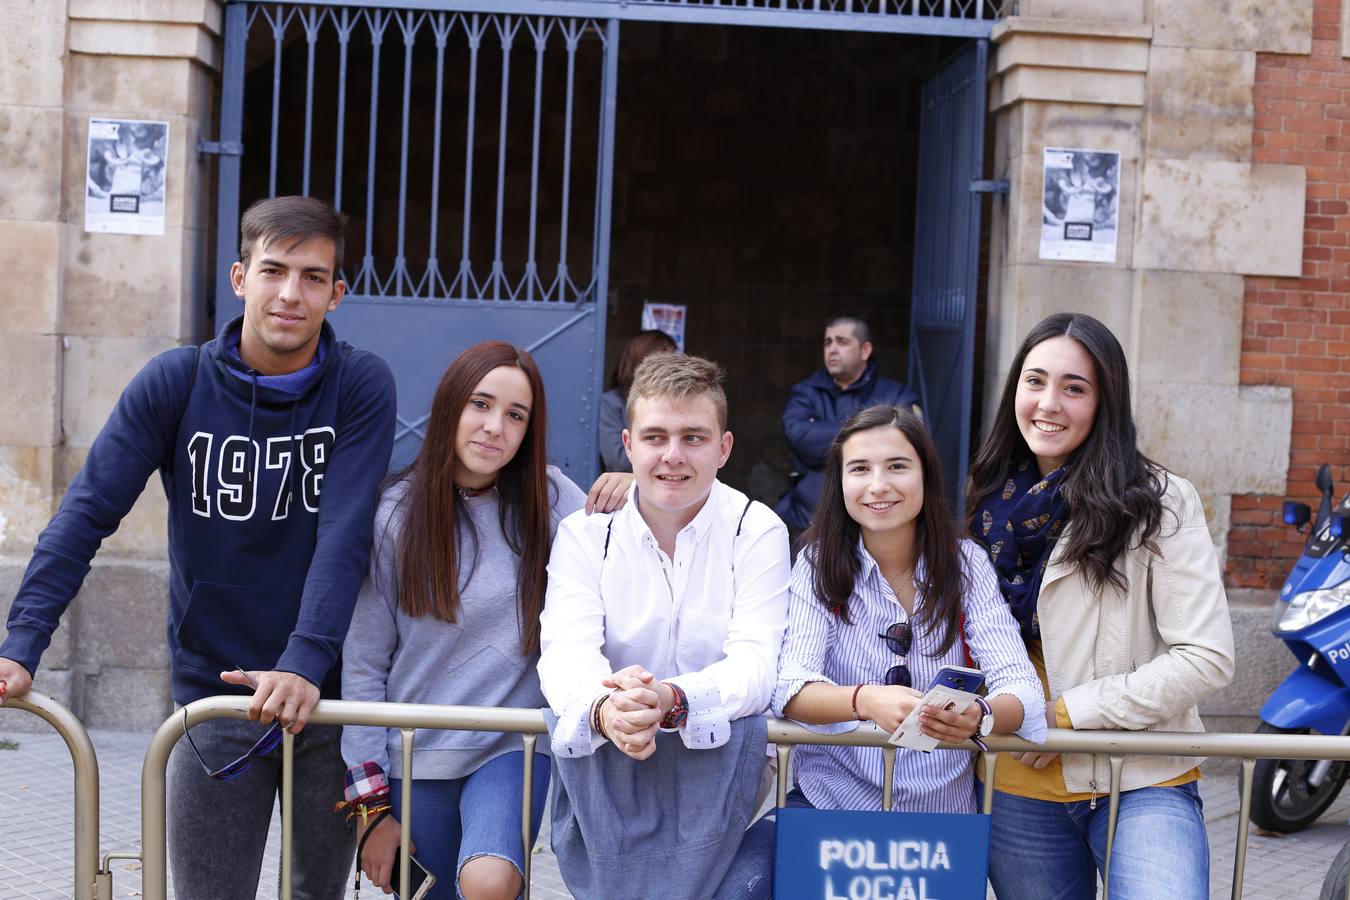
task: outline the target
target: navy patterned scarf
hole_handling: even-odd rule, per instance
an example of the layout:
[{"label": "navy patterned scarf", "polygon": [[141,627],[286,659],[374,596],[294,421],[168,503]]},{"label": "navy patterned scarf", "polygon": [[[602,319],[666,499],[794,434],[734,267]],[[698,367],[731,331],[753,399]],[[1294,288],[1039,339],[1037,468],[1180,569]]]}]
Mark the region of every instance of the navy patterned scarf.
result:
[{"label": "navy patterned scarf", "polygon": [[1068,512],[1062,491],[1063,481],[1070,467],[1066,465],[1042,477],[1033,462],[1025,461],[1014,467],[1002,489],[986,496],[979,505],[974,523],[975,538],[986,547],[996,570],[1003,595],[1026,640],[1040,640],[1040,631],[1037,613],[1037,601],[1044,573],[1056,541],[1068,520]]}]

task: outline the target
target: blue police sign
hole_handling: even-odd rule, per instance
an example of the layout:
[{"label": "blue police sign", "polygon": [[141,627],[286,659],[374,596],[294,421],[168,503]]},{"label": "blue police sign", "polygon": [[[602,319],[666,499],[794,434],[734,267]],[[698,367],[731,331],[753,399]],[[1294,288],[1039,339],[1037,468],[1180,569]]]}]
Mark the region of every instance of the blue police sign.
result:
[{"label": "blue police sign", "polygon": [[986,896],[990,820],[987,816],[928,813],[834,811],[792,808],[777,809],[775,895],[780,900],[974,900]]}]

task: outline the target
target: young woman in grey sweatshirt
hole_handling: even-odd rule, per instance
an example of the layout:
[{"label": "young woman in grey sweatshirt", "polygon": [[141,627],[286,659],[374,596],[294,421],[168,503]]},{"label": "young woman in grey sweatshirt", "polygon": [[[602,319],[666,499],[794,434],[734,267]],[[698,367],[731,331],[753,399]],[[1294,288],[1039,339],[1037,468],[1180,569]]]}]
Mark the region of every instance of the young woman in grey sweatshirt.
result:
[{"label": "young woman in grey sweatshirt", "polygon": [[[535,670],[548,555],[559,520],[586,504],[584,493],[546,459],[547,408],[540,371],[528,353],[503,342],[483,342],[467,349],[450,365],[437,388],[424,442],[415,462],[386,487],[376,514],[371,570],[360,594],[343,650],[344,699],[513,707],[545,706]],[[412,842],[419,861],[438,878],[430,897],[456,898],[456,887],[468,899],[517,897],[523,883],[521,817],[523,752],[515,735],[421,729],[414,741]],[[399,730],[374,727],[345,727],[341,745],[348,770],[346,798],[351,807],[392,805],[391,815],[359,827],[372,829],[361,853],[360,866],[378,887],[388,887],[399,838],[402,766]],[[550,776],[545,742],[541,742],[535,764],[532,832],[537,832]]]}]

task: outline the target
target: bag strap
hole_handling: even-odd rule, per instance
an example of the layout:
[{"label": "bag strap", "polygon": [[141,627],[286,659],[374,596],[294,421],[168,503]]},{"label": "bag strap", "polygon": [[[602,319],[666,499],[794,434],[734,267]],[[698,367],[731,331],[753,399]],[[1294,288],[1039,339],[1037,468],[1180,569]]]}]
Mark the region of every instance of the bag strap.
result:
[{"label": "bag strap", "polygon": [[966,615],[963,610],[960,616],[959,627],[959,633],[965,665],[969,668],[978,668],[972,655],[968,641],[966,637]]}]

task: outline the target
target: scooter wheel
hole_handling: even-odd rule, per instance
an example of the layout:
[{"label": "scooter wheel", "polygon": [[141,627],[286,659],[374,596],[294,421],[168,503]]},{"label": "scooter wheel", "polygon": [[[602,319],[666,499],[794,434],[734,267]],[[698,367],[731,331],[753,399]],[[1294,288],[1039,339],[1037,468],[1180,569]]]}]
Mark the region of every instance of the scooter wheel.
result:
[{"label": "scooter wheel", "polygon": [[[1307,779],[1317,764],[1317,760],[1295,760],[1261,759],[1256,762],[1250,816],[1252,823],[1268,831],[1291,833],[1305,829],[1319,818],[1337,797],[1350,771],[1350,765],[1343,761],[1333,763],[1320,785],[1312,786]],[[1309,729],[1284,729],[1262,722],[1258,729],[1258,733],[1295,734],[1309,733]]]}]

